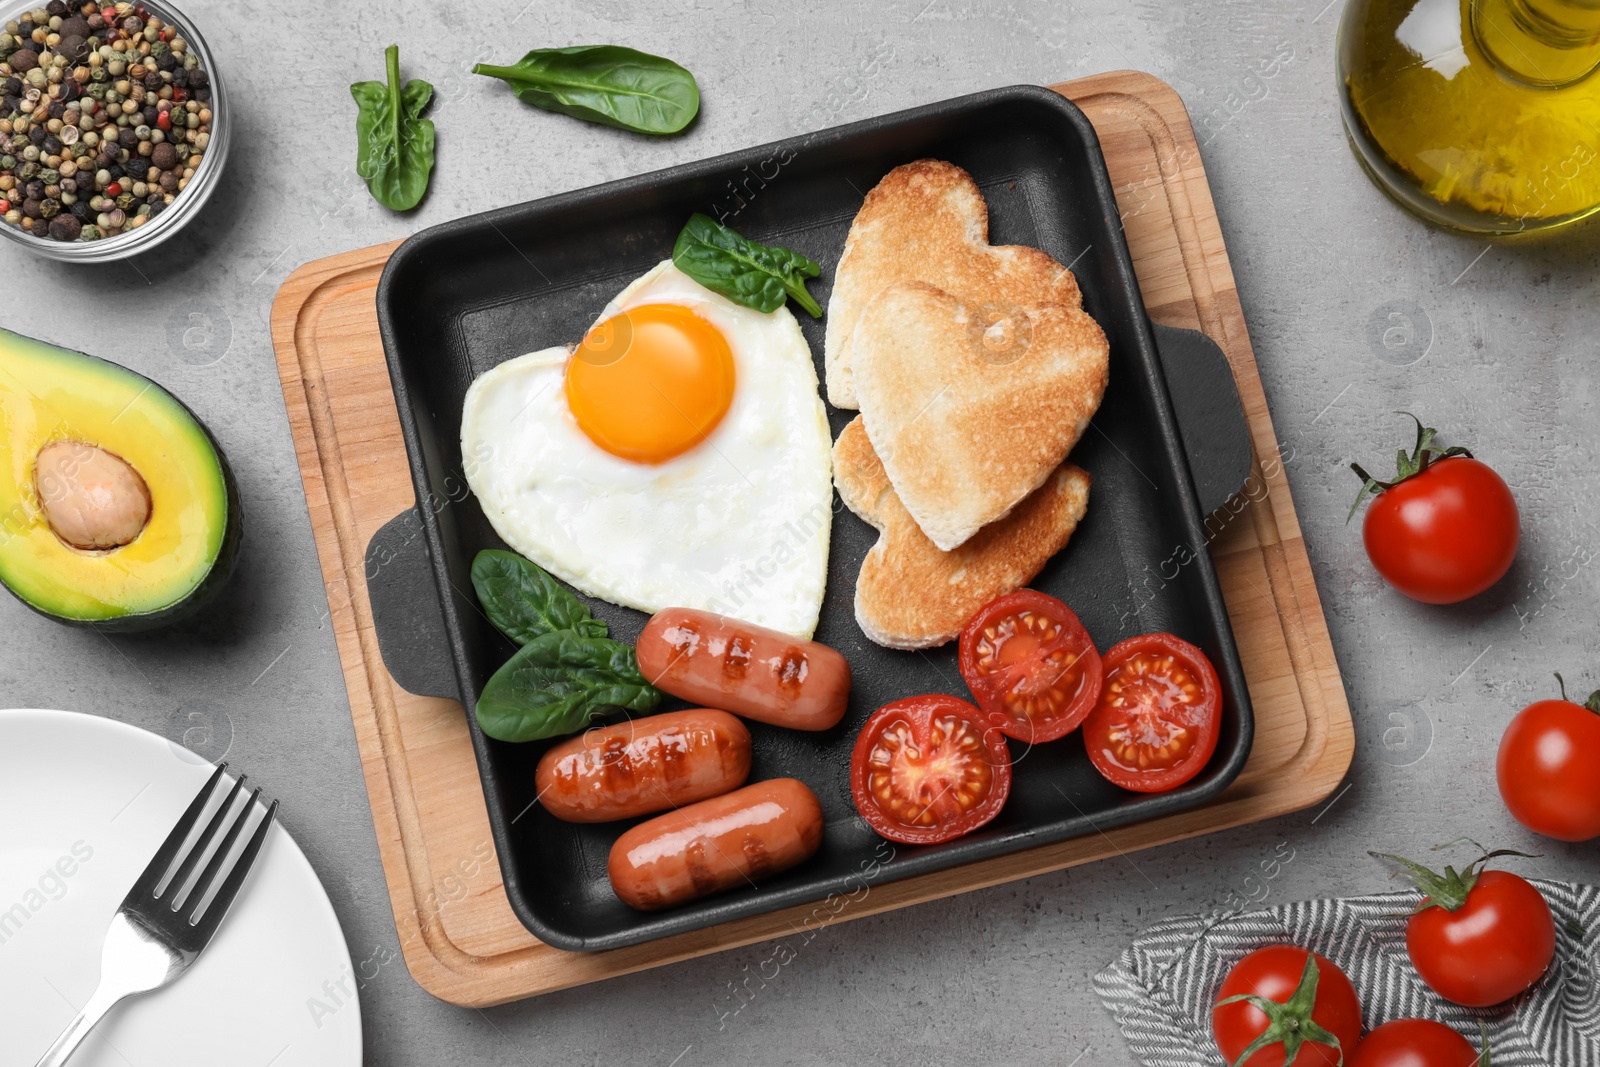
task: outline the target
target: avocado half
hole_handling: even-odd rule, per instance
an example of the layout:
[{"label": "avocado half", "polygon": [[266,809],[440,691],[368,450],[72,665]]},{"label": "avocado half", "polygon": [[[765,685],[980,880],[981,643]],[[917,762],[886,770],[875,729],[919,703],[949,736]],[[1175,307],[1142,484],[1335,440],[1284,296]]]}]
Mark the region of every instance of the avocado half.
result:
[{"label": "avocado half", "polygon": [[171,623],[195,611],[217,593],[233,572],[242,535],[240,504],[234,477],[216,440],[187,407],[153,381],[116,364],[0,329],[0,582],[29,607],[63,622],[113,631],[135,631]]}]

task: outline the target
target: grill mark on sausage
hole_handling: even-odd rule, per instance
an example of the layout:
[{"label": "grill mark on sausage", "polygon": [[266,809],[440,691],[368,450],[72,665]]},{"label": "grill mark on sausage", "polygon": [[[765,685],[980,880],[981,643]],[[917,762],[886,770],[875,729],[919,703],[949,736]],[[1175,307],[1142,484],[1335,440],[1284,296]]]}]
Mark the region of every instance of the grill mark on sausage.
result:
[{"label": "grill mark on sausage", "polygon": [[773,670],[774,678],[779,690],[792,697],[798,697],[809,672],[806,653],[800,648],[795,646],[788,646],[773,661]]},{"label": "grill mark on sausage", "polygon": [[663,669],[663,674],[682,674],[689,670],[692,658],[702,644],[703,636],[699,630],[689,623],[679,623],[669,627],[664,631],[663,636],[672,652]]},{"label": "grill mark on sausage", "polygon": [[[663,731],[655,740],[658,747],[662,781],[669,786],[688,777],[690,769],[688,756],[692,747],[692,742],[686,731],[676,730]],[[668,794],[672,796],[672,791],[669,787]]]},{"label": "grill mark on sausage", "polygon": [[643,910],[658,910],[666,905],[665,897],[656,883],[652,880],[647,879],[635,888],[636,905]]},{"label": "grill mark on sausage", "polygon": [[753,656],[753,643],[747,635],[734,634],[727,642],[722,661],[722,673],[724,681],[732,689],[747,676]]},{"label": "grill mark on sausage", "polygon": [[752,834],[746,836],[742,843],[742,850],[745,860],[745,873],[753,879],[759,879],[775,870],[777,863],[760,838]]},{"label": "grill mark on sausage", "polygon": [[605,793],[611,797],[620,798],[631,796],[637,786],[638,771],[627,740],[621,737],[609,737],[599,754],[601,775],[605,783]]},{"label": "grill mark on sausage", "polygon": [[721,886],[714,865],[708,858],[705,838],[697,838],[685,847],[684,860],[685,872],[697,894],[710,893]]}]

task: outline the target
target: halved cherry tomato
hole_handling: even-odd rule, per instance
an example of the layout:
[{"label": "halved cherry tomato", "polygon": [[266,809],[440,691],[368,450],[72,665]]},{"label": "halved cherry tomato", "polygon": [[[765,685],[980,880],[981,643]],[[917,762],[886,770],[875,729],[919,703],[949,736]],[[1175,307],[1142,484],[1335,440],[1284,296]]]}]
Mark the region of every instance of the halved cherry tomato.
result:
[{"label": "halved cherry tomato", "polygon": [[[1346,974],[1328,958],[1297,946],[1281,944],[1256,949],[1236,963],[1220,986],[1213,1014],[1213,1036],[1224,1059],[1234,1067],[1280,1067],[1291,1062],[1300,1067],[1330,1067],[1348,1063],[1361,1035],[1362,1017],[1358,995]],[[1264,1042],[1246,1058],[1245,1051],[1262,1038]]]},{"label": "halved cherry tomato", "polygon": [[856,809],[875,831],[890,840],[910,844],[929,844],[951,840],[986,824],[998,814],[1008,797],[1011,781],[1010,756],[1003,737],[987,727],[981,711],[969,703],[947,694],[908,697],[883,706],[867,721],[854,747],[851,765],[851,788]]},{"label": "halved cherry tomato", "polygon": [[1007,735],[1026,742],[1047,742],[1061,737],[1079,726],[1092,709],[1100,691],[1102,675],[1100,655],[1076,614],[1061,600],[1026,588],[991,601],[971,619],[959,638],[959,664],[962,675],[992,725]]},{"label": "halved cherry tomato", "polygon": [[1169,633],[1156,633],[1130,638],[1113,647],[1104,658],[1104,680],[1100,698],[1084,723],[1084,742],[1090,758],[1102,775],[1118,786],[1140,792],[1165,792],[1190,780],[1202,770],[1216,749],[1220,731],[1221,685],[1214,668],[1201,650]]},{"label": "halved cherry tomato", "polygon": [[1346,1056],[1346,1067],[1479,1067],[1481,1054],[1460,1034],[1439,1022],[1417,1018],[1403,1018],[1384,1023],[1373,1030],[1361,1041],[1353,1056]]}]

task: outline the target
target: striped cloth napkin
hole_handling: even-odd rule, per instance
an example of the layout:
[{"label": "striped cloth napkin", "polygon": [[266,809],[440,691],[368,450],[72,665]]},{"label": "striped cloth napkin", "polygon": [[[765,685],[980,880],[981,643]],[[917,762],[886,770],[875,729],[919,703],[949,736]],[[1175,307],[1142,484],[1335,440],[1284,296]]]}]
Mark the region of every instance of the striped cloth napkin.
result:
[{"label": "striped cloth napkin", "polygon": [[1600,887],[1533,879],[1553,910],[1557,932],[1557,956],[1545,978],[1509,1007],[1482,1011],[1453,1006],[1426,988],[1410,965],[1405,948],[1405,919],[1421,897],[1414,892],[1289,903],[1268,909],[1176,918],[1153,925],[1095,979],[1096,990],[1117,1021],[1134,1055],[1146,1067],[1217,1067],[1224,1063],[1211,1036],[1211,1011],[1217,990],[1231,966],[1250,951],[1271,943],[1289,943],[1313,949],[1342,966],[1360,995],[1367,1029],[1401,1017],[1429,1017],[1451,1026],[1478,1046],[1480,1018],[1487,1025],[1495,1067],[1600,1067],[1600,981],[1592,957],[1600,930]]}]

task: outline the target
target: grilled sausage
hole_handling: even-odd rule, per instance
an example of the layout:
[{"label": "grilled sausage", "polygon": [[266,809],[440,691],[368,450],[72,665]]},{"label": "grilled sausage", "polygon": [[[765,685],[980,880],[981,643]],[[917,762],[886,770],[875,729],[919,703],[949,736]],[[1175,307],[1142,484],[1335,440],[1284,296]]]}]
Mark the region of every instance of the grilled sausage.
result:
[{"label": "grilled sausage", "polygon": [[800,730],[826,730],[836,725],[845,713],[851,681],[850,667],[843,656],[831,648],[706,611],[670,607],[654,614],[637,643],[638,664],[645,677],[662,690],[690,701],[730,711],[750,719]]},{"label": "grilled sausage", "polygon": [[823,830],[822,810],[812,790],[793,778],[759,782],[732,793],[685,807],[635,826],[618,838],[609,855],[608,874],[616,895],[635,909],[651,911],[674,906],[695,898],[749,883],[792,867],[813,855],[820,846]]},{"label": "grilled sausage", "polygon": [[681,806],[729,792],[745,783],[751,768],[751,738],[744,724],[726,712],[708,709],[691,709],[630,721],[587,732],[548,749],[536,768],[536,784],[541,804],[559,820],[587,823],[625,819]]}]

